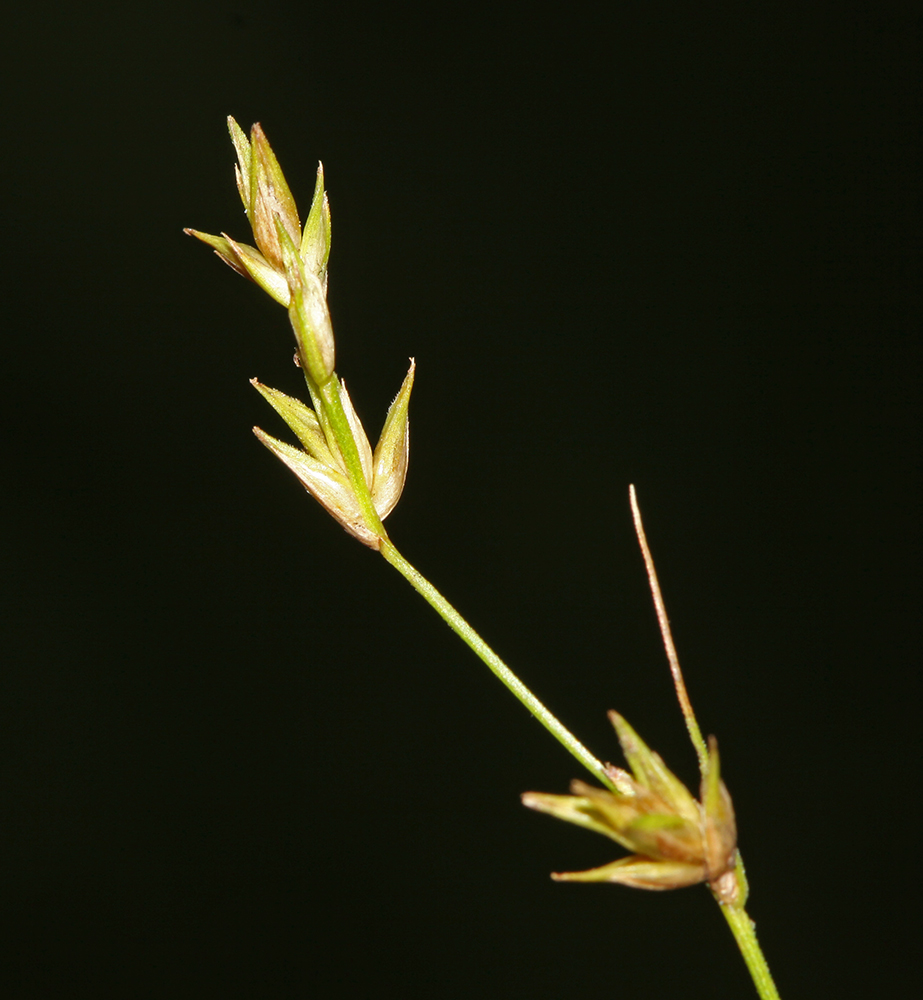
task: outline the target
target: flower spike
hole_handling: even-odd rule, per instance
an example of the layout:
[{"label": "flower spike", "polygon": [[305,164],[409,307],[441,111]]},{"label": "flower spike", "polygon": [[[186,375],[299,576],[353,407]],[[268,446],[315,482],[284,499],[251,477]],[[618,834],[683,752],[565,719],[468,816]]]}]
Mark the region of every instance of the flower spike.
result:
[{"label": "flower spike", "polygon": [[[238,191],[253,232],[256,247],[237,242],[225,234],[215,236],[188,228],[184,231],[211,246],[222,259],[240,274],[252,280],[287,309],[291,301],[290,283],[305,284],[292,272],[295,267],[318,279],[322,286],[322,297],[326,296],[327,270],[330,248],[330,218],[329,205],[323,187],[323,171],[320,165],[312,205],[302,234],[294,198],[264,132],[259,124],[254,125],[249,138],[230,116],[227,124],[239,160],[234,169]],[[289,247],[299,248],[290,253]]]},{"label": "flower spike", "polygon": [[414,378],[414,361],[387,415],[381,436],[374,453],[345,385],[335,374],[335,342],[326,296],[331,234],[329,202],[324,188],[323,166],[319,163],[312,201],[304,227],[300,224],[295,201],[277,159],[261,126],[255,123],[248,137],[232,117],[227,124],[237,156],[235,174],[238,190],[257,246],[240,243],[225,234],[215,236],[190,229],[184,230],[210,246],[233,269],[256,283],[288,310],[297,345],[296,362],[303,371],[313,407],[255,380],[251,382],[296,434],[301,450],[254,428],[257,438],[295,473],[307,490],[355,537],[376,550],[387,537],[382,522],[397,504],[406,479],[409,449],[409,400]]},{"label": "flower spike", "polygon": [[733,893],[736,880],[724,878],[734,868],[736,857],[736,830],[731,800],[718,772],[717,744],[712,737],[709,745],[714,749],[709,773],[703,781],[702,800],[700,804],[619,714],[609,713],[632,773],[610,766],[606,770],[617,790],[613,792],[573,781],[570,796],[527,793],[521,798],[526,806],[609,837],[634,854],[601,867],[582,872],[553,874],[554,879],[564,881],[607,881],[650,890],[668,890],[708,881],[719,894]]},{"label": "flower spike", "polygon": [[[260,441],[293,471],[305,487],[341,524],[348,532],[370,547],[378,549],[381,542],[381,535],[363,514],[359,499],[350,480],[346,463],[333,435],[319,418],[317,412],[298,400],[253,379],[251,383],[273,407],[299,439],[304,451],[286,444],[254,427],[254,432]],[[357,446],[363,475],[370,492],[375,511],[382,521],[390,514],[401,494],[406,479],[409,449],[409,429],[408,408],[415,368],[412,360],[410,369],[398,394],[389,410],[381,436],[373,454],[362,424],[352,404],[344,383],[339,383],[339,396],[344,414]],[[318,397],[315,401],[324,410],[323,401]]]}]

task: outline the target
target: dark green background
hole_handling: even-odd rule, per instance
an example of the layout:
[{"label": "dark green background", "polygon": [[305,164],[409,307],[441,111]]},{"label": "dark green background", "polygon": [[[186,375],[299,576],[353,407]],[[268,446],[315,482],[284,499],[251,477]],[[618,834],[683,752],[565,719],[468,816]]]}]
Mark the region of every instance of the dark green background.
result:
[{"label": "dark green background", "polygon": [[0,996],[13,998],[566,997],[752,997],[752,986],[717,909],[702,887],[666,895],[551,883],[548,872],[602,864],[618,853],[604,840],[521,808],[522,790],[563,791],[580,770],[384,562],[345,535],[250,435],[251,424],[283,430],[247,379],[299,391],[285,312],[181,233],[183,226],[247,237],[223,117],[263,122],[305,211],[318,157],[325,162],[334,222],[330,293],[341,373],[373,434],[413,355],[418,365],[409,484],[388,525],[397,543],[600,757],[619,757],[604,712],[617,707],[690,783],[695,765],[672,694],[630,522],[626,487],[637,483],[692,696],[704,728],[719,735],[753,890],[751,910],[784,998],[877,997],[909,976],[911,877],[918,851],[914,804],[919,737],[918,328],[913,22],[895,6],[768,4],[258,6],[233,0],[220,6],[64,5],[15,11],[5,27],[3,478],[4,657],[0,677]]}]

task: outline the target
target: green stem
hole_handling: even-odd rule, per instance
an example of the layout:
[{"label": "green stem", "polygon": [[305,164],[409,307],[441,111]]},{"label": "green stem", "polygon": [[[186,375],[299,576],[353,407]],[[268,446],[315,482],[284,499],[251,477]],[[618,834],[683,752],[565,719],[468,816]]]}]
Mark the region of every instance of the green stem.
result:
[{"label": "green stem", "polygon": [[756,937],[754,924],[742,906],[719,904],[732,932],[753,980],[761,1000],[780,1000],[779,994],[762,951]]},{"label": "green stem", "polygon": [[498,678],[564,747],[600,781],[611,790],[616,790],[603,765],[539,700],[517,677],[448,601],[398,551],[388,539],[382,542],[380,551],[386,560],[405,577],[408,581],[491,670]]}]

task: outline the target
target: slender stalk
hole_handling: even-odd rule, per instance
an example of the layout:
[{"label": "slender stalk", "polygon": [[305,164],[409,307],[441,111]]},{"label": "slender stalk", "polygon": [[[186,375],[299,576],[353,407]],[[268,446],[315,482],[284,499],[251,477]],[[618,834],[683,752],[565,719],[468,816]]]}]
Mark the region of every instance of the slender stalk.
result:
[{"label": "slender stalk", "polygon": [[635,488],[632,484],[629,489],[631,507],[636,532],[643,556],[662,637],[677,695],[690,738],[698,756],[700,770],[704,777],[708,762],[708,750],[697,721],[687,692],[656,572],[644,530],[640,511],[637,501]]},{"label": "slender stalk", "polygon": [[616,790],[603,765],[543,704],[519,679],[438,590],[403,557],[389,540],[383,540],[380,550],[385,559],[400,572],[464,642],[468,645],[499,679],[563,746],[600,781],[611,790]]},{"label": "slender stalk", "polygon": [[779,994],[762,951],[756,937],[755,926],[743,907],[724,904],[719,905],[730,927],[759,994],[761,1000],[780,1000]]}]

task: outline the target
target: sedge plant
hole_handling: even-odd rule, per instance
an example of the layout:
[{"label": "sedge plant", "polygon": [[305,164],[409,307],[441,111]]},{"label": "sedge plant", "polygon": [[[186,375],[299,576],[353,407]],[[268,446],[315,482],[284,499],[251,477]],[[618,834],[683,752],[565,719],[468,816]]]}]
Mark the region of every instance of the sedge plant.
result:
[{"label": "sedge plant", "polygon": [[697,800],[617,712],[609,712],[629,770],[602,763],[549,711],[430,582],[400,554],[382,523],[399,500],[407,474],[409,449],[409,403],[415,375],[414,360],[388,412],[374,450],[335,367],[335,340],[326,298],[332,222],[320,164],[311,205],[303,224],[285,177],[262,128],[254,124],[249,136],[229,117],[229,130],[237,155],[236,182],[256,246],[240,243],[226,234],[215,236],[189,229],[185,231],[206,243],[234,270],[255,283],[287,310],[296,343],[295,361],[304,374],[310,405],[252,379],[253,385],[288,426],[299,443],[295,446],[254,427],[255,436],[294,473],[304,487],[350,535],[382,555],[417,591],[535,717],[575,757],[598,784],[574,780],[569,795],[528,792],[522,796],[524,805],[610,838],[631,853],[590,871],[553,874],[556,880],[616,883],[636,888],[661,891],[705,883],[729,924],[761,999],[778,1000],[778,994],[745,907],[748,891],[730,794],[721,778],[718,748],[714,736],[704,740],[686,690],[634,489],[629,488],[632,512],[674,684],[702,777]]}]

